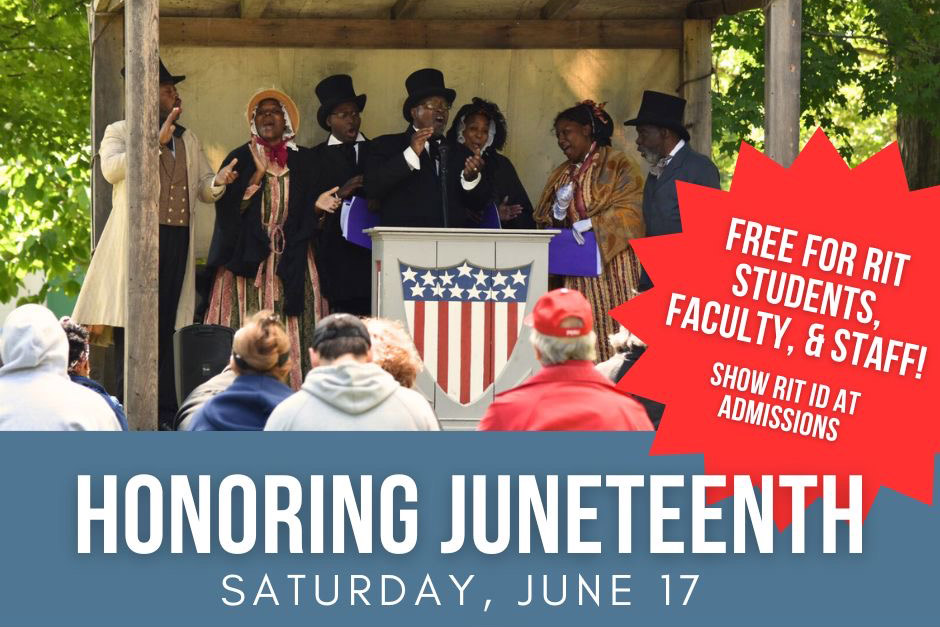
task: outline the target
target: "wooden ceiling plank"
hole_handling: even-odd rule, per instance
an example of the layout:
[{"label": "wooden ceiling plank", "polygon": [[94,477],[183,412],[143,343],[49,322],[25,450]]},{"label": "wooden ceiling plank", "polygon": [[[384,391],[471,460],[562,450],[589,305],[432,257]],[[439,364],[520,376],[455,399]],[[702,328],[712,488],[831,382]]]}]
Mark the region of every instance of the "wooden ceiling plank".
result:
[{"label": "wooden ceiling plank", "polygon": [[549,0],[540,10],[540,15],[541,19],[546,20],[562,19],[580,3],[580,0]]},{"label": "wooden ceiling plank", "polygon": [[247,19],[258,18],[262,16],[270,3],[270,0],[240,0],[240,18]]},{"label": "wooden ceiling plank", "polygon": [[766,0],[698,0],[688,4],[686,16],[690,19],[711,19],[744,11],[763,7]]},{"label": "wooden ceiling plank", "polygon": [[160,20],[161,45],[260,47],[359,48],[386,49],[460,48],[493,49],[553,48],[566,49],[616,48],[679,49],[682,44],[682,21],[669,19],[629,20],[406,20],[367,19],[361,20],[319,19],[258,19],[183,17],[165,17]]},{"label": "wooden ceiling plank", "polygon": [[424,0],[397,0],[390,10],[390,18],[394,20],[412,18],[423,1]]}]

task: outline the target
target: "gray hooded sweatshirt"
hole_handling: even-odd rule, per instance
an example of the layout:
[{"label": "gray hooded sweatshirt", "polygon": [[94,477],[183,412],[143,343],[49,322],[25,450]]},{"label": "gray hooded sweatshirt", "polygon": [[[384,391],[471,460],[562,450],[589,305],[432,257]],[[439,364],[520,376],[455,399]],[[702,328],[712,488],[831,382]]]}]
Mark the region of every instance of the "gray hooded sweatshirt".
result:
[{"label": "gray hooded sweatshirt", "polygon": [[265,427],[265,431],[352,431],[356,430],[391,431],[440,431],[440,425],[429,404],[420,393],[402,386],[388,373],[374,363],[345,362],[341,364],[317,367],[308,373],[300,390],[279,404],[270,415]]},{"label": "gray hooded sweatshirt", "polygon": [[67,372],[69,347],[66,335],[53,313],[40,305],[31,304],[19,307],[8,315],[4,323],[0,349],[3,365],[0,369],[0,431],[122,430],[112,409],[99,394],[70,381]]}]

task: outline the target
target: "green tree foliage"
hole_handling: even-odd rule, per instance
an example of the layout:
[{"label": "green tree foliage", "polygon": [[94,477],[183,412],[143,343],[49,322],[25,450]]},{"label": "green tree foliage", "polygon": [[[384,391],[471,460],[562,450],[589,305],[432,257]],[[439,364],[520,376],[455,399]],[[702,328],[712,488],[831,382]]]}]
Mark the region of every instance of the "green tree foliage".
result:
[{"label": "green tree foliage", "polygon": [[[802,4],[801,125],[806,135],[821,125],[849,163],[856,163],[895,139],[895,120],[898,113],[926,120],[940,135],[940,13],[936,0],[804,0]],[[719,162],[729,171],[742,139],[762,147],[764,108],[764,13],[756,9],[719,19],[713,40],[717,71],[713,107],[713,125]]]},{"label": "green tree foliage", "polygon": [[41,272],[47,280],[40,293],[30,296],[28,300],[43,301],[50,285],[59,285],[71,295],[80,288],[73,272],[87,265],[89,253],[90,208],[89,92],[90,58],[84,1],[71,0],[0,0],[0,162],[0,302],[12,300],[27,273]]}]

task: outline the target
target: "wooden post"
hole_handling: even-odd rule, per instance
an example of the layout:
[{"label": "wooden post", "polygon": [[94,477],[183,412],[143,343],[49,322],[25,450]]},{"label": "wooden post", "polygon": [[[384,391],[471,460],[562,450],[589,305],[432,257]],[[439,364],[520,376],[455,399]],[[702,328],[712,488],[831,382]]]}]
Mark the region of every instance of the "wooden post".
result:
[{"label": "wooden post", "polygon": [[785,166],[790,166],[799,152],[800,129],[800,87],[801,23],[801,0],[772,0],[766,10],[765,41],[765,151],[768,156]]},{"label": "wooden post", "polygon": [[684,20],[683,25],[682,71],[682,85],[680,96],[687,101],[685,112],[685,123],[691,136],[690,143],[693,149],[709,157],[712,151],[712,127],[711,104],[712,64],[711,44],[712,24],[711,20]]},{"label": "wooden post", "polygon": [[124,59],[124,27],[122,15],[94,13],[90,11],[90,27],[92,71],[91,115],[92,143],[92,249],[96,246],[111,210],[111,186],[104,178],[101,172],[97,152],[106,127],[111,123],[123,118],[124,87],[120,72]]},{"label": "wooden post", "polygon": [[159,197],[158,104],[159,76],[158,72],[159,34],[158,0],[136,0],[125,7],[125,29],[127,41],[125,53],[125,98],[127,106],[126,181],[129,223],[128,228],[128,279],[125,364],[125,402],[131,428],[137,430],[155,430],[157,426],[158,268],[159,239],[158,210]]}]

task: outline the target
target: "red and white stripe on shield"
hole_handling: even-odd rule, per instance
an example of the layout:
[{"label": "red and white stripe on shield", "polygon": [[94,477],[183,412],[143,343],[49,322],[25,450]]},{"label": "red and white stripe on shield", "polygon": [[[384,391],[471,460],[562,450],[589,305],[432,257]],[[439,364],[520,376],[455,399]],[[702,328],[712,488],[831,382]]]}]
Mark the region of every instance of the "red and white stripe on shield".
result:
[{"label": "red and white stripe on shield", "polygon": [[525,302],[476,302],[408,300],[404,302],[409,330],[426,369],[446,394],[465,406],[477,400],[499,375],[509,359],[515,346],[522,326]]}]

